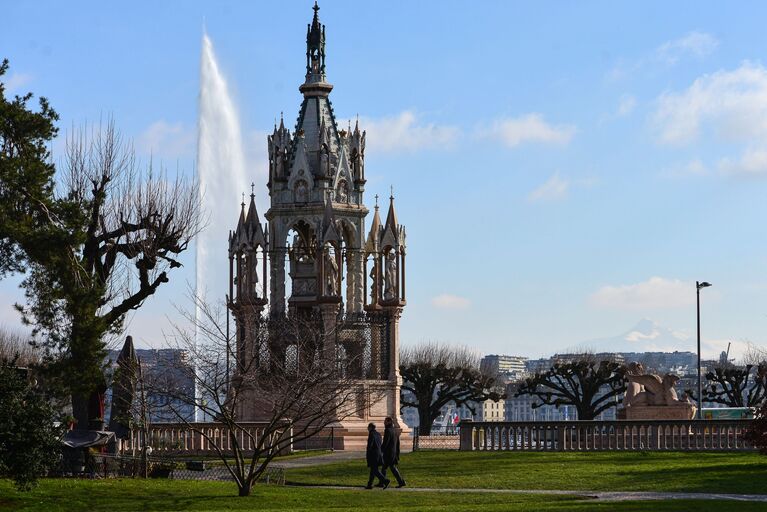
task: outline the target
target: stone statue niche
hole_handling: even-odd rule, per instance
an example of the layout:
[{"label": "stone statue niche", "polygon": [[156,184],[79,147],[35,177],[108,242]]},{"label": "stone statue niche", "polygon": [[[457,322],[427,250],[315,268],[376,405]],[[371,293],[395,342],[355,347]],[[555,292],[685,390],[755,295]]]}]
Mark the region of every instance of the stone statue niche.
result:
[{"label": "stone statue niche", "polygon": [[313,236],[309,234],[310,230],[306,225],[301,224],[294,228],[298,233],[293,236],[289,251],[290,275],[292,279],[292,294],[290,300],[293,302],[310,301],[314,299],[317,293],[316,278],[317,269],[313,250],[312,249]]},{"label": "stone statue niche", "polygon": [[626,392],[623,401],[623,409],[618,411],[618,419],[634,420],[645,419],[654,420],[677,419],[689,420],[694,418],[697,408],[688,398],[679,399],[674,387],[680,378],[673,374],[667,374],[661,378],[658,374],[646,374],[642,363],[634,362],[628,365],[626,377],[628,381]]}]

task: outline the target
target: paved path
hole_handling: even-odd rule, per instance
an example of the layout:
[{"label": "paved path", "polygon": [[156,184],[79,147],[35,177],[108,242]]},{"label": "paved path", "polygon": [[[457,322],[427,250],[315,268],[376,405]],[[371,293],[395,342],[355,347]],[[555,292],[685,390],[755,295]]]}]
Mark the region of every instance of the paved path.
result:
[{"label": "paved path", "polygon": [[[620,491],[611,492],[595,491],[549,490],[482,489],[431,488],[409,487],[399,489],[391,488],[385,492],[408,492],[473,493],[557,495],[575,496],[603,501],[665,500],[676,499],[703,500],[725,500],[734,501],[767,502],[767,495],[749,494],[692,493],[678,492],[642,492]],[[362,486],[357,487],[347,486],[301,486],[306,487],[312,487],[324,489],[351,490],[363,490]],[[381,492],[380,488],[376,490],[367,492]]]}]

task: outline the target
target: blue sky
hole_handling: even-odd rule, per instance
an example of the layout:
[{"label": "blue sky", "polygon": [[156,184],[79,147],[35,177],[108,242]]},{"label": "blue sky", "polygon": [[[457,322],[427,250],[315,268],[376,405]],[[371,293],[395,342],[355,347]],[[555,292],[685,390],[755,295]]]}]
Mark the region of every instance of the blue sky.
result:
[{"label": "blue sky", "polygon": [[[344,120],[359,115],[367,136],[368,205],[394,185],[399,217],[408,230],[408,301],[401,330],[404,343],[432,340],[469,344],[483,351],[540,356],[629,330],[640,318],[649,317],[679,333],[679,344],[656,346],[648,339],[639,348],[694,350],[695,279],[711,281],[715,286],[703,292],[704,355],[719,353],[732,340],[738,350],[747,341],[767,346],[767,201],[767,67],[763,64],[765,4],[744,2],[723,7],[713,2],[534,2],[369,2],[323,1],[319,17],[327,27],[327,69],[336,113]],[[9,2],[0,21],[0,54],[12,61],[8,84],[13,91],[46,95],[61,115],[61,131],[111,115],[145,160],[151,155],[171,168],[194,173],[201,36],[205,25],[239,110],[249,175],[259,189],[259,212],[265,212],[266,133],[282,110],[292,126],[301,100],[297,87],[303,81],[306,24],[311,20],[311,2],[135,2],[120,5],[80,2]],[[189,267],[132,318],[129,329],[143,345],[162,345],[173,303],[183,304]],[[16,321],[10,305],[21,298],[15,278],[0,283],[0,322]],[[240,190],[231,190],[231,219],[236,222]],[[56,142],[53,152],[60,156],[63,143]]]}]

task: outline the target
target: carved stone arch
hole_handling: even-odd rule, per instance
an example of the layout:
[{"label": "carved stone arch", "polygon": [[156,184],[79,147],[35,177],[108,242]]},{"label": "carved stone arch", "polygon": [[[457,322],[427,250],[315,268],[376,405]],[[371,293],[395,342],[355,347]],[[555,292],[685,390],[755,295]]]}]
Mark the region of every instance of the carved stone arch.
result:
[{"label": "carved stone arch", "polygon": [[295,189],[297,181],[302,180],[306,182],[307,186],[307,192],[308,194],[314,189],[315,185],[314,179],[311,172],[308,171],[308,167],[299,167],[292,173],[288,181],[288,189],[295,192]]},{"label": "carved stone arch", "polygon": [[298,215],[299,216],[288,217],[286,220],[285,239],[287,242],[287,237],[290,231],[294,230],[304,237],[307,243],[312,245],[316,243],[316,238],[320,235],[314,218],[310,216]]},{"label": "carved stone arch", "polygon": [[340,181],[344,179],[347,183],[349,188],[349,192],[351,195],[352,189],[351,184],[353,183],[353,179],[349,162],[346,151],[342,146],[339,154],[338,163],[334,174],[333,185],[333,189],[337,192]]},{"label": "carved stone arch", "polygon": [[353,221],[342,217],[338,222],[340,228],[339,232],[340,232],[346,247],[352,249],[361,249],[361,243],[357,232],[358,228]]}]

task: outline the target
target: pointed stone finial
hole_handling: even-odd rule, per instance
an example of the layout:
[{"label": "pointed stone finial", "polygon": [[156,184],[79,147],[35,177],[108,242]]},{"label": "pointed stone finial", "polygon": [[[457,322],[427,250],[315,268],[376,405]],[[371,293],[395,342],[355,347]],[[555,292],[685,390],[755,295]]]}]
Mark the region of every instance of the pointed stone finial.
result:
[{"label": "pointed stone finial", "polygon": [[244,210],[245,204],[245,192],[242,192],[242,200],[241,205]]},{"label": "pointed stone finial", "polygon": [[375,209],[377,210],[379,207],[378,203],[379,195],[377,194],[374,196],[375,200]]},{"label": "pointed stone finial", "polygon": [[390,185],[390,200],[393,200],[394,199],[393,192],[393,185]]},{"label": "pointed stone finial", "polygon": [[255,195],[254,192],[255,184],[253,181],[251,184],[251,197],[252,199]]}]

